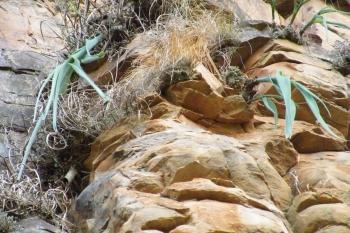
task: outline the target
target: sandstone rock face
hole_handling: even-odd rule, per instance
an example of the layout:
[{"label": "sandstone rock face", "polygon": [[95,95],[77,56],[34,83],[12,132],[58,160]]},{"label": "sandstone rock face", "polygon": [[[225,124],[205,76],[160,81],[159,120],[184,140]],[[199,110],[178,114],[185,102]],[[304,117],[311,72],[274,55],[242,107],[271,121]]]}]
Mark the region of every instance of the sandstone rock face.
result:
[{"label": "sandstone rock face", "polygon": [[[90,171],[90,183],[77,199],[72,213],[82,232],[96,232],[111,233],[122,232],[216,233],[220,232],[265,233],[311,233],[350,232],[350,154],[348,146],[350,119],[349,77],[335,69],[333,50],[337,40],[341,41],[350,40],[348,32],[334,28],[328,33],[329,41],[319,29],[320,25],[313,26],[306,31],[306,37],[311,38],[305,46],[283,39],[273,39],[271,29],[272,22],[270,5],[263,1],[222,1],[206,0],[208,8],[214,7],[238,16],[243,30],[238,42],[237,56],[232,56],[231,65],[239,65],[251,80],[260,76],[273,75],[279,70],[305,85],[323,99],[330,113],[324,107],[320,107],[321,114],[340,138],[331,137],[318,125],[300,93],[293,89],[292,95],[298,106],[291,140],[284,138],[284,104],[277,104],[280,118],[276,127],[270,113],[260,104],[248,104],[240,94],[214,80],[200,78],[179,82],[169,87],[159,96],[149,96],[144,99],[152,100],[147,109],[151,116],[141,115],[128,117],[100,135],[92,146],[91,153],[85,164]],[[311,16],[309,12],[315,12],[325,6],[325,1],[311,0],[300,12],[293,26],[297,32]],[[276,2],[280,15],[287,15],[291,12],[294,1],[282,0]],[[258,84],[257,94],[274,94],[271,84]],[[349,17],[334,13],[328,17],[345,23],[349,21]],[[276,25],[286,24],[283,19],[276,13]]]},{"label": "sandstone rock face", "polygon": [[[86,231],[96,232],[106,225],[106,232],[138,232],[142,230],[155,230],[171,232],[211,232],[216,231],[233,232],[243,228],[247,232],[253,232],[259,229],[265,229],[264,232],[288,232],[290,227],[279,207],[287,207],[291,201],[291,190],[283,179],[275,170],[272,174],[268,169],[274,169],[265,157],[260,157],[261,164],[252,156],[244,152],[244,146],[234,139],[223,135],[218,135],[191,125],[180,123],[173,119],[154,119],[130,129],[137,137],[109,152],[101,163],[97,163],[103,150],[93,153],[95,170],[92,176],[93,183],[81,194],[77,201],[76,210]],[[258,223],[250,222],[251,217],[264,216]],[[216,223],[215,217],[222,214],[222,224]],[[273,191],[280,185],[285,188],[277,192]],[[214,208],[212,217],[207,213],[210,208]],[[260,187],[254,187],[258,182]],[[133,202],[130,197],[136,198]]]},{"label": "sandstone rock face", "polygon": [[[283,138],[283,127],[275,129],[270,117],[256,117],[254,130],[244,132],[244,123],[229,131],[236,136],[229,135],[225,136],[225,129],[220,132],[220,127],[225,127],[224,123],[214,122],[215,128],[188,120],[185,114],[198,108],[189,106],[185,109],[170,104],[164,98],[150,109],[156,113],[162,107],[163,115],[155,114],[153,119],[138,122],[133,119],[123,122],[102,134],[96,141],[87,164],[92,170],[91,183],[77,199],[74,212],[75,220],[79,222],[82,232],[245,232],[315,232],[316,228],[326,232],[333,229],[348,230],[344,225],[348,218],[339,216],[347,213],[347,205],[350,199],[346,197],[349,175],[347,160],[349,152],[323,152],[311,154],[298,154],[308,146],[308,137],[313,143],[322,145],[322,140],[333,140],[324,136],[307,136],[312,132],[322,132],[319,128],[304,122],[296,122],[295,131],[291,142]],[[332,147],[345,148],[344,142],[333,141],[334,143],[324,143]],[[328,219],[333,223],[332,227],[324,223]],[[327,196],[328,189],[337,197]],[[317,193],[310,196],[306,196],[310,190]],[[193,82],[191,88],[198,87],[197,83]],[[297,138],[305,135],[304,141]]]},{"label": "sandstone rock face", "polygon": [[[46,54],[50,54],[63,48],[63,44],[61,40],[58,36],[60,33],[60,28],[58,27],[59,15],[47,6],[48,2],[35,2],[28,0],[8,0],[2,2],[0,13],[1,34],[0,43],[0,49],[6,49],[24,51],[33,51]],[[31,59],[25,59],[30,63]]]},{"label": "sandstone rock face", "polygon": [[[332,69],[330,64],[315,57],[312,58],[304,52],[302,47],[295,45],[290,42],[286,42],[278,40],[267,45],[255,53],[247,62],[247,72],[250,77],[272,75],[276,74],[276,70],[280,70],[284,73],[305,84],[312,90],[318,93],[322,96],[330,112],[330,116],[325,109],[321,107],[321,112],[328,123],[340,131],[345,137],[349,138],[349,133],[348,128],[350,120],[349,109],[349,98],[347,94],[347,78],[338,72]],[[296,118],[307,122],[314,123],[315,119],[298,91],[293,91],[294,100],[300,102]],[[272,86],[261,85],[259,92],[262,94],[271,91]],[[283,114],[283,109],[281,106],[280,113]]]}]

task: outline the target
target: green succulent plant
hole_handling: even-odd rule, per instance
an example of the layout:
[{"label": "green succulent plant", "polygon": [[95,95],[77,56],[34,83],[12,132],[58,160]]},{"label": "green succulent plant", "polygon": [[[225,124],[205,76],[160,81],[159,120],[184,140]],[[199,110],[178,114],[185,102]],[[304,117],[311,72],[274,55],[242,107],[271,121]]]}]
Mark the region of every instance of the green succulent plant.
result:
[{"label": "green succulent plant", "polygon": [[345,14],[349,14],[348,12],[344,12],[337,10],[333,8],[325,7],[317,12],[310,20],[300,31],[300,36],[302,36],[306,30],[307,29],[314,24],[316,24],[318,23],[322,25],[328,30],[328,26],[330,25],[341,28],[348,29],[350,30],[350,25],[347,25],[340,23],[327,20],[323,15],[329,13],[336,12]]},{"label": "green succulent plant", "polygon": [[277,0],[270,0],[269,2],[271,6],[272,14],[272,19],[274,23],[275,21],[275,13],[277,6]]},{"label": "green succulent plant", "polygon": [[[86,40],[85,45],[71,54],[65,61],[54,68],[54,69],[44,81],[41,87],[40,87],[36,101],[33,121],[35,124],[34,128],[30,136],[24,149],[24,155],[20,167],[17,179],[20,180],[32,147],[36,139],[40,129],[50,113],[52,113],[52,127],[55,133],[59,133],[57,123],[57,115],[60,95],[65,93],[71,81],[71,79],[74,73],[78,74],[86,82],[95,89],[98,94],[105,102],[109,102],[109,97],[93,82],[83,69],[81,65],[91,63],[104,57],[104,51],[97,54],[91,54],[91,50],[102,40],[102,36],[96,36],[95,38]],[[40,99],[42,96],[45,89],[49,84],[51,85],[46,105],[43,111],[39,115]]]},{"label": "green succulent plant", "polygon": [[324,107],[329,115],[331,115],[327,107],[323,101],[316,95],[312,92],[305,86],[293,80],[288,76],[284,75],[281,71],[277,71],[275,76],[261,77],[255,80],[259,83],[268,82],[272,83],[278,95],[261,95],[255,98],[261,100],[268,110],[274,115],[275,123],[277,126],[278,118],[278,112],[277,107],[274,101],[276,99],[282,99],[284,103],[285,107],[285,138],[291,138],[292,134],[293,126],[296,114],[296,104],[292,98],[292,87],[296,88],[302,95],[315,118],[320,125],[326,132],[335,137],[339,138],[331,129],[325,121],[321,115],[317,102],[320,102]]},{"label": "green succulent plant", "polygon": [[[329,25],[331,25],[337,27],[348,29],[350,30],[350,26],[337,22],[330,21],[325,18],[324,15],[328,13],[336,12],[344,14],[350,14],[349,12],[340,11],[336,9],[329,7],[325,7],[318,11],[302,28],[299,32],[299,37],[303,37],[302,36],[308,28],[314,24],[318,23],[323,25],[327,30]],[[291,17],[291,19],[287,28],[291,28],[291,27],[295,20],[302,6],[311,1],[309,0],[299,0],[294,4],[293,11]],[[272,10],[272,15],[273,23],[275,20],[275,13],[277,5],[277,1],[275,0],[269,0]]]},{"label": "green succulent plant", "polygon": [[291,22],[290,20],[289,26],[291,26],[294,22],[296,17],[302,6],[310,1],[311,0],[298,0],[294,5],[292,15]]}]

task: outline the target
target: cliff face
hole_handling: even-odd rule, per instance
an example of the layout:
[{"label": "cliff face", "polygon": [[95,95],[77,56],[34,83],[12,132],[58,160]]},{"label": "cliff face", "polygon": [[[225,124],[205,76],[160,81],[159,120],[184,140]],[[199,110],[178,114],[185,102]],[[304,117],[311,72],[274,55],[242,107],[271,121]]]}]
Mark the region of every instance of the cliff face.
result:
[{"label": "cliff face", "polygon": [[[33,114],[34,102],[37,89],[45,74],[54,66],[57,61],[57,52],[64,48],[63,42],[58,36],[60,32],[58,25],[58,17],[53,16],[52,13],[40,4],[29,0],[20,1],[14,0],[10,0],[1,2],[0,15],[1,32],[0,43],[0,139],[0,158],[7,158],[9,151],[15,152],[16,157],[23,146],[25,139],[26,131],[30,126],[31,119]],[[18,158],[16,158],[12,158],[15,164]],[[0,165],[0,170],[2,170],[2,165]]]},{"label": "cliff face", "polygon": [[[291,25],[294,0],[278,0],[273,20],[271,5],[262,0],[206,0],[195,3],[193,25],[175,18],[159,25],[135,36],[124,55],[111,63],[107,62],[90,74],[100,86],[113,81],[124,91],[111,96],[114,101],[137,102],[137,110],[100,134],[91,146],[91,153],[83,164],[90,173],[89,185],[78,196],[69,214],[79,232],[128,233],[234,233],[350,233],[350,97],[350,30],[329,24],[326,29],[322,22],[307,28],[301,38],[300,33],[313,16],[327,5],[343,11],[350,11],[348,0],[333,1],[311,0],[302,6]],[[8,137],[21,151],[33,111],[36,90],[41,79],[40,72],[55,65],[57,57],[54,52],[62,48],[63,41],[56,38],[57,20],[50,9],[50,1],[42,1],[47,5],[45,9],[28,0],[20,1],[10,0],[0,5],[0,46],[0,157],[5,160],[10,150]],[[271,83],[256,83],[250,94],[242,90],[259,77],[274,75],[278,71],[305,85],[322,100],[329,111],[319,103],[320,113],[337,137],[326,132],[317,121],[301,93],[293,88],[292,99],[297,103],[296,116],[291,139],[285,137],[285,114],[283,101],[275,101],[279,116],[277,127],[271,113],[257,99],[260,95],[277,95]],[[23,232],[39,232],[39,225],[51,232],[59,230],[38,219],[21,224]],[[350,25],[350,15],[333,11],[325,15],[328,21]],[[196,7],[203,4],[208,15],[200,16]],[[168,78],[170,72],[172,77],[159,85],[155,77]],[[167,67],[169,59],[178,62],[176,67]],[[0,164],[0,171],[7,169],[5,165]],[[97,5],[104,1],[93,1]]]},{"label": "cliff face", "polygon": [[[150,232],[192,233],[221,232],[286,232],[303,233],[350,232],[350,155],[346,141],[332,137],[316,124],[314,117],[300,94],[293,90],[293,98],[298,104],[293,134],[290,141],[283,136],[284,120],[279,118],[279,126],[275,127],[273,119],[264,107],[248,105],[241,95],[228,86],[216,86],[204,73],[200,73],[200,78],[179,82],[167,88],[162,95],[150,95],[144,98],[148,101],[147,111],[152,114],[128,117],[100,135],[93,144],[91,154],[85,164],[91,171],[90,184],[80,195],[76,201],[75,212],[82,232]],[[337,44],[345,44],[350,38],[350,30],[331,28],[327,31],[318,23],[306,30],[307,45],[300,45],[286,39],[272,38],[268,31],[272,23],[270,6],[261,0],[247,1],[221,1],[207,0],[209,5],[238,15],[244,26],[239,38],[238,54],[232,56],[231,65],[239,65],[249,79],[272,74],[279,70],[304,84],[322,98],[330,111],[330,115],[321,107],[321,114],[339,135],[349,139],[350,106],[349,95],[349,71],[338,72],[333,65],[338,55]],[[322,0],[312,0],[302,7],[292,27],[297,31],[318,11],[326,5]],[[350,26],[350,17],[339,13],[330,13],[327,17]],[[292,1],[279,1],[279,12],[284,15]],[[268,93],[272,85],[258,85],[257,94]],[[286,25],[290,19],[281,18],[276,12],[275,24]],[[347,1],[340,1],[344,10]],[[283,105],[279,109],[283,117]]]}]

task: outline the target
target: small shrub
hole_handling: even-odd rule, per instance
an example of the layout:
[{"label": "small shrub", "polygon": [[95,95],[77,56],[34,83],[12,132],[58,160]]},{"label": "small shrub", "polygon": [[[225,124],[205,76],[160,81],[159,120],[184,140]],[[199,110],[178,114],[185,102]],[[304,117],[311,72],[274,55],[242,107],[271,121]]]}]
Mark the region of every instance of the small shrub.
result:
[{"label": "small shrub", "polygon": [[246,75],[236,66],[231,66],[227,68],[227,69],[223,74],[224,80],[226,84],[227,85],[239,92],[241,92],[243,89],[246,79]]}]

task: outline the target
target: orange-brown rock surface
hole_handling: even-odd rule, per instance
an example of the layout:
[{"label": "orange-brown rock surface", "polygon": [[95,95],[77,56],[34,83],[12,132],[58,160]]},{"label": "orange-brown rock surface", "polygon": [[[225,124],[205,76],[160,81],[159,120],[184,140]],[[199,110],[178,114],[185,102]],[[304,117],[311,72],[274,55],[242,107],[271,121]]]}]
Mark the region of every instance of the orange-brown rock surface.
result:
[{"label": "orange-brown rock surface", "polygon": [[[200,233],[311,233],[350,232],[350,154],[348,146],[350,120],[349,77],[333,68],[331,51],[336,40],[350,40],[349,33],[342,30],[331,30],[327,39],[318,29],[321,25],[315,25],[308,30],[306,35],[321,38],[312,44],[302,45],[283,39],[266,38],[266,31],[260,30],[241,38],[239,51],[243,51],[240,62],[247,76],[251,79],[261,76],[272,75],[280,70],[305,85],[322,98],[330,112],[321,107],[321,114],[339,137],[333,137],[325,132],[317,123],[301,95],[294,90],[293,97],[298,105],[293,134],[290,140],[284,137],[284,105],[278,106],[280,117],[277,128],[270,113],[260,104],[248,104],[242,96],[229,88],[214,84],[202,77],[173,84],[164,91],[161,96],[153,95],[145,99],[151,100],[146,109],[152,116],[142,114],[128,117],[100,135],[93,144],[90,156],[84,164],[91,171],[90,183],[77,198],[73,212],[82,232],[125,233],[139,232]],[[270,6],[262,1],[208,1],[214,7],[237,13],[244,24],[254,27],[271,24]],[[320,9],[325,3],[320,0],[313,0],[303,7],[293,27],[297,28],[309,18],[308,12]],[[290,1],[278,1],[278,8],[283,16],[291,12]],[[272,85],[260,84],[257,89],[258,94],[272,93]],[[348,22],[350,17],[334,13],[330,17]],[[289,23],[276,13],[278,24]],[[246,47],[251,41],[253,45],[249,51]]]}]

